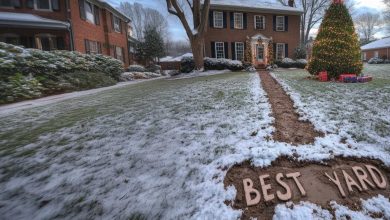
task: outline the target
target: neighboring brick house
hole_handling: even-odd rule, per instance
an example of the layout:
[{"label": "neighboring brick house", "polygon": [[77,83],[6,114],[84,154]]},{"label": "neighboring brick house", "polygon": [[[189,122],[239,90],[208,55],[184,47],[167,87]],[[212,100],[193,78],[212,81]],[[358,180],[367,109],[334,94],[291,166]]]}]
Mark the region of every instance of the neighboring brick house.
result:
[{"label": "neighboring brick house", "polygon": [[300,38],[300,19],[302,11],[294,6],[294,1],[289,0],[289,6],[285,6],[281,4],[272,4],[259,0],[211,0],[209,19],[209,23],[205,39],[205,52],[206,56],[217,58],[226,58],[236,60],[244,60],[247,39],[250,43],[252,58],[252,63],[258,67],[267,65],[269,62],[269,49],[272,48],[275,59],[279,60],[285,57],[293,57],[293,50],[299,46]]},{"label": "neighboring brick house", "polygon": [[362,55],[362,59],[363,61],[367,61],[372,58],[377,57],[375,58],[390,59],[390,37],[387,37],[367,44],[361,47]]},{"label": "neighboring brick house", "polygon": [[24,46],[28,48],[36,48],[44,50],[74,50],[79,52],[92,54],[99,53],[112,56],[122,61],[126,67],[129,65],[129,58],[127,34],[128,23],[130,19],[111,6],[103,0],[0,0],[0,41]]}]

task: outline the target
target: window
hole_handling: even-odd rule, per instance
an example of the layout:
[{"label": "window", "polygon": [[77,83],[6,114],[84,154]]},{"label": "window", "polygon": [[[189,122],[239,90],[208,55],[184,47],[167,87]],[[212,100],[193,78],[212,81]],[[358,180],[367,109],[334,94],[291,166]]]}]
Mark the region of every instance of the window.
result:
[{"label": "window", "polygon": [[11,0],[0,0],[0,7],[13,7],[14,5],[13,6],[13,1]]},{"label": "window", "polygon": [[85,40],[86,53],[89,54],[97,54],[101,53],[101,50],[100,43],[96,41]]},{"label": "window", "polygon": [[283,16],[276,16],[276,31],[285,31],[285,17]]},{"label": "window", "polygon": [[367,55],[366,52],[363,52],[363,60],[366,60],[367,59]]},{"label": "window", "polygon": [[214,23],[214,27],[217,28],[223,28],[223,12],[215,11],[213,13]]},{"label": "window", "polygon": [[124,61],[123,51],[121,47],[117,47],[116,45],[115,50],[115,55],[116,59],[123,61]]},{"label": "window", "polygon": [[237,29],[243,29],[243,13],[234,13],[234,28]]},{"label": "window", "polygon": [[86,20],[92,23],[95,23],[94,13],[94,9],[92,4],[86,1],[85,2],[85,12]]},{"label": "window", "polygon": [[257,15],[254,17],[255,21],[255,29],[257,29],[264,30],[265,28],[265,16]]},{"label": "window", "polygon": [[276,46],[276,58],[277,60],[281,60],[281,59],[285,58],[285,44],[281,43],[277,43]]},{"label": "window", "polygon": [[57,38],[55,35],[47,34],[38,34],[36,35],[35,36],[35,44],[37,49],[48,51],[57,49]]},{"label": "window", "polygon": [[114,30],[117,32],[121,32],[121,21],[118,17],[114,16],[113,17]]},{"label": "window", "polygon": [[51,1],[49,0],[35,0],[34,4],[34,8],[40,10],[50,10],[52,9],[51,5]]},{"label": "window", "polygon": [[225,58],[225,53],[224,42],[216,42],[215,44],[215,48],[216,58]]},{"label": "window", "polygon": [[235,53],[236,60],[238,60],[242,61],[244,58],[244,43],[242,42],[236,42],[235,45],[235,51],[236,55]]},{"label": "window", "polygon": [[374,57],[377,58],[379,57],[379,55],[378,51],[375,51],[374,53]]}]

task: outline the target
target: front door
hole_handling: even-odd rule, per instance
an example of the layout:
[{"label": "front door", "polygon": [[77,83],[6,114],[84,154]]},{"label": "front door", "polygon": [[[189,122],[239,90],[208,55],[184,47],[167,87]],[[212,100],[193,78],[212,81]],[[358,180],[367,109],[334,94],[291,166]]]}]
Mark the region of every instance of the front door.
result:
[{"label": "front door", "polygon": [[260,45],[258,44],[256,48],[256,52],[257,50],[256,54],[257,62],[259,63],[263,63],[264,61],[264,46],[260,44]]}]

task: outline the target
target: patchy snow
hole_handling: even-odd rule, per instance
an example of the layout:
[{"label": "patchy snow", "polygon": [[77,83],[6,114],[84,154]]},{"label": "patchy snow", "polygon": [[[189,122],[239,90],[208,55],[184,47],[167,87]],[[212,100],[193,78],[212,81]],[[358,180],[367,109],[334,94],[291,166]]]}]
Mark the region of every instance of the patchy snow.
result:
[{"label": "patchy snow", "polygon": [[[223,169],[249,159],[255,166],[266,166],[281,155],[298,155],[300,159],[323,160],[338,155],[370,156],[381,159],[389,164],[388,154],[372,145],[359,149],[350,149],[347,144],[340,143],[340,134],[329,134],[316,140],[314,144],[297,147],[287,144],[267,140],[274,130],[270,105],[256,73],[225,73],[214,71],[206,72],[206,76],[176,80],[157,80],[125,86],[58,102],[27,109],[20,108],[6,114],[0,114],[0,159],[0,186],[2,190],[0,202],[0,215],[5,218],[34,219],[67,217],[81,219],[89,218],[122,219],[140,216],[152,219],[221,219],[238,219],[242,212],[225,205],[223,201],[233,199],[237,192],[232,186],[224,190],[223,181],[227,171]],[[275,219],[290,218],[328,216],[328,212],[310,203],[301,203],[293,207],[280,205],[276,209]],[[367,210],[390,210],[389,204],[376,200],[365,205]],[[310,210],[317,210],[317,214],[310,216]]]},{"label": "patchy snow", "polygon": [[167,80],[174,80],[188,78],[198,77],[207,76],[222,74],[232,72],[229,70],[210,70],[208,71],[193,71],[189,73],[182,73],[173,77]]},{"label": "patchy snow", "polygon": [[[367,65],[364,70],[366,74],[370,75],[374,74],[374,81],[369,83],[363,84],[321,83],[322,82],[305,79],[308,75],[304,70],[282,70],[276,71],[272,74],[283,87],[294,101],[294,105],[298,108],[302,120],[308,120],[312,122],[317,129],[327,134],[324,138],[320,138],[316,144],[324,144],[328,145],[330,141],[334,142],[335,146],[329,148],[335,155],[354,156],[361,157],[366,156],[381,159],[385,164],[390,165],[390,101],[388,98],[390,95],[390,71],[389,65]],[[344,149],[345,144],[337,143],[344,139],[351,148]],[[318,157],[320,152],[314,153]]]}]

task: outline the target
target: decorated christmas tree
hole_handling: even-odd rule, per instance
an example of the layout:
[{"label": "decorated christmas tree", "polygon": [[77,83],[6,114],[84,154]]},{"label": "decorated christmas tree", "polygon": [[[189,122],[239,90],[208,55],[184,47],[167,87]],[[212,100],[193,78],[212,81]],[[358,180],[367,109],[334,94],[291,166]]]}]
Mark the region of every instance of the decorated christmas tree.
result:
[{"label": "decorated christmas tree", "polygon": [[312,56],[308,65],[308,70],[312,75],[316,75],[322,71],[327,71],[330,78],[335,78],[344,73],[351,73],[360,74],[362,70],[363,66],[361,59],[361,55],[358,37],[355,31],[353,22],[348,10],[341,0],[334,0],[333,2],[327,10],[318,32],[318,34],[313,46]]}]

